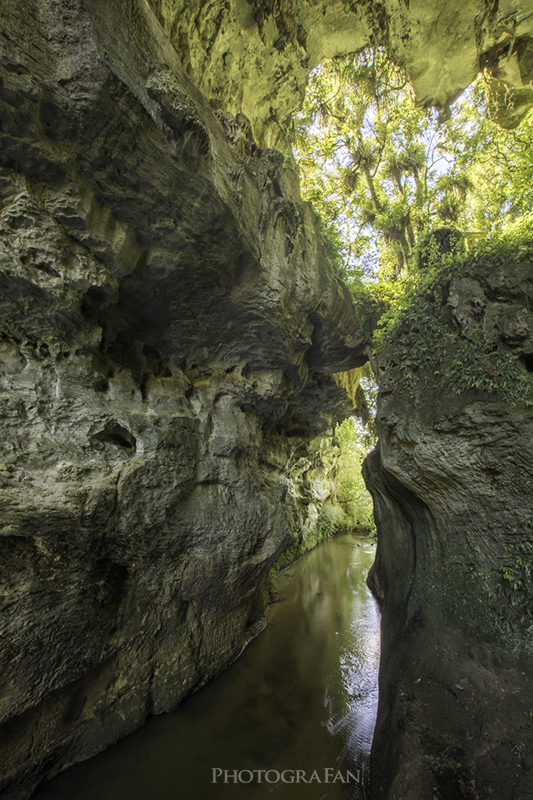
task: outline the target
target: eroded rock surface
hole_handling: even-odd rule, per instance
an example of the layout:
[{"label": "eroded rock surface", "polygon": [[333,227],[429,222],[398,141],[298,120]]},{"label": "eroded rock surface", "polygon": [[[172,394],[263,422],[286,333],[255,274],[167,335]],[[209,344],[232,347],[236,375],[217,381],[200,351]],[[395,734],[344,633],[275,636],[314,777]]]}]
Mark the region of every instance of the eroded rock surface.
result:
[{"label": "eroded rock surface", "polygon": [[331,272],[311,209],[300,202],[296,177],[278,152],[256,147],[246,120],[213,111],[184,74],[177,56],[146,4],[38,0],[29,4],[2,3],[0,278],[1,292],[0,388],[2,405],[0,595],[2,604],[0,793],[7,797],[26,797],[39,781],[75,761],[89,756],[142,724],[149,714],[171,708],[227,665],[263,624],[263,579],[274,559],[293,538],[315,537],[339,520],[332,479],[335,469],[325,431],[354,408],[331,375],[365,363],[369,326]]},{"label": "eroded rock surface", "polygon": [[530,244],[471,261],[456,276],[445,277],[423,297],[379,351],[375,365],[381,390],[378,415],[379,447],[366,461],[366,479],[374,497],[380,539],[376,561],[368,580],[382,603],[383,642],[378,720],[373,752],[373,795],[377,798],[496,798],[522,800],[530,797],[533,783],[531,704],[531,677],[533,666],[533,598],[531,588],[533,550],[533,252]]},{"label": "eroded rock surface", "polygon": [[512,127],[518,123],[533,101],[533,19],[529,4],[520,0],[475,0],[465,3],[442,0],[298,0],[229,0],[223,4],[200,0],[150,0],[184,65],[210,102],[234,113],[244,112],[250,120],[257,139],[270,146],[285,147],[293,113],[300,108],[309,71],[324,59],[356,51],[370,44],[385,46],[397,62],[406,68],[421,103],[435,105],[443,110],[472,82],[479,70],[487,69],[491,76],[495,115],[502,124]]},{"label": "eroded rock surface", "polygon": [[[445,106],[485,63],[493,70],[511,125],[530,98],[532,17],[525,3],[319,2],[148,3],[143,0],[0,0],[0,232],[0,387],[2,406],[0,597],[1,601],[0,792],[7,798],[26,798],[39,781],[90,755],[142,724],[148,714],[172,707],[228,664],[262,624],[262,578],[290,538],[314,535],[336,519],[330,452],[324,430],[353,410],[338,374],[365,363],[371,325],[331,273],[312,212],[299,199],[296,174],[273,144],[286,145],[286,124],[301,98],[307,71],[322,58],[376,42],[387,44],[412,75],[420,99]],[[376,795],[423,798],[429,774],[424,755],[427,729],[437,730],[436,710],[410,698],[418,685],[401,616],[412,584],[425,617],[441,609],[429,629],[428,650],[448,623],[461,644],[440,646],[448,659],[465,652],[463,627],[438,602],[455,562],[445,560],[474,519],[498,524],[497,538],[521,523],[529,466],[529,415],[519,412],[504,416],[491,405],[459,405],[444,413],[441,434],[418,406],[401,399],[389,415],[382,405],[382,462],[374,483],[396,523],[380,549],[377,575],[385,595],[383,686],[391,717],[381,714],[377,748],[391,766]],[[484,312],[486,286],[473,276],[448,296],[457,326],[482,313],[487,327],[513,343],[532,330],[517,287],[515,302],[494,300]],[[501,680],[481,637],[449,696],[451,670],[441,669],[444,700],[471,696],[474,709],[487,679]],[[491,435],[512,467],[507,478],[494,460],[491,497],[513,489],[517,505],[485,504]],[[400,735],[408,701],[417,714],[414,733]],[[408,699],[390,690],[400,665]],[[462,474],[467,487],[454,506],[454,488]],[[442,446],[456,458],[444,475]],[[485,538],[481,546],[489,558],[501,551]],[[500,752],[490,745],[476,756],[492,758]],[[443,775],[452,770],[453,753],[442,761]],[[411,474],[419,452],[424,470]],[[512,704],[502,694],[501,716]],[[513,655],[509,675],[519,680]]]}]

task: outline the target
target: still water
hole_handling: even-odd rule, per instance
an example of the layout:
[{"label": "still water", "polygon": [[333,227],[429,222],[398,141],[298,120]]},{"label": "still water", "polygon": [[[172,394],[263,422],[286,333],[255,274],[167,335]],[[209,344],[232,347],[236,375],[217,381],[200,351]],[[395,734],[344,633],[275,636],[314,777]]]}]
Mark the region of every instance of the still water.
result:
[{"label": "still water", "polygon": [[[379,648],[379,613],[364,580],[374,557],[374,543],[343,535],[321,545],[283,573],[278,582],[279,601],[267,608],[268,626],[226,673],[188,700],[176,712],[152,719],[139,731],[88,762],[70,768],[38,793],[38,800],[171,800],[195,798],[202,800],[320,800],[364,800],[368,783],[368,757],[376,715]],[[262,782],[248,783],[249,771],[270,770],[252,777]],[[230,771],[226,776],[231,782],[225,784],[223,770],[238,771],[236,784]],[[213,769],[218,769],[217,781],[213,784]],[[315,782],[314,771],[322,783]]]}]

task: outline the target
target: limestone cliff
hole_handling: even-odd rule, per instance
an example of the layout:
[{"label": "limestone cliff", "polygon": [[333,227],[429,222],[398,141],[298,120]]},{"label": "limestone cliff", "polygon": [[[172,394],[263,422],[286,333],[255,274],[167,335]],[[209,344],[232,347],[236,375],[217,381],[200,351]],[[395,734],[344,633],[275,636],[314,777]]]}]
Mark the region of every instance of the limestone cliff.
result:
[{"label": "limestone cliff", "polygon": [[311,209],[300,202],[296,177],[279,153],[256,147],[245,119],[214,112],[187,78],[171,45],[144,2],[43,2],[2,4],[1,160],[1,324],[0,371],[2,410],[0,581],[2,646],[0,792],[6,797],[25,797],[42,778],[101,749],[143,723],[147,715],[169,709],[227,665],[263,624],[262,579],[286,543],[334,522],[331,470],[318,435],[354,409],[331,375],[365,362],[369,327],[331,271]]},{"label": "limestone cliff", "polygon": [[533,597],[531,587],[533,554],[533,248],[530,242],[512,241],[492,253],[490,247],[451,272],[445,270],[428,284],[378,348],[374,362],[380,386],[378,419],[379,447],[366,461],[366,478],[373,494],[380,538],[376,560],[369,581],[382,603],[383,646],[380,685],[380,706],[373,753],[375,798],[529,798],[533,780],[530,674],[533,668]]},{"label": "limestone cliff", "polygon": [[529,3],[518,0],[475,0],[465,3],[447,0],[275,0],[228,0],[221,4],[207,0],[150,0],[185,67],[211,103],[233,113],[244,112],[250,120],[256,137],[270,146],[285,147],[293,113],[299,109],[309,71],[324,59],[353,52],[370,44],[386,46],[395,61],[404,66],[412,81],[420,103],[436,105],[445,113],[448,105],[473,80],[480,69],[488,69],[491,75],[495,114],[501,123],[510,126],[516,124],[533,101],[533,19]]}]

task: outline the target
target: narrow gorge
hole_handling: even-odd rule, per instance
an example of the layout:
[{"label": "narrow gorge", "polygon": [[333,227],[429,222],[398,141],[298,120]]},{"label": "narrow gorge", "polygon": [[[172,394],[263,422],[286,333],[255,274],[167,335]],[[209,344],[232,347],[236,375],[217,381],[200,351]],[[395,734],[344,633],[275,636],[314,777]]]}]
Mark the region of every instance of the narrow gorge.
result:
[{"label": "narrow gorge", "polygon": [[[298,173],[288,147],[291,120],[301,104],[308,74],[322,59],[378,43],[406,68],[421,102],[446,110],[482,67],[491,71],[495,113],[501,126],[514,126],[533,104],[533,16],[526,0],[424,3],[420,0],[267,0],[113,0],[0,0],[0,386],[2,427],[0,549],[0,797],[23,800],[60,771],[105,749],[156,714],[168,711],[224,670],[263,627],[269,569],[287,548],[300,553],[345,524],[336,493],[334,424],[365,411],[356,371],[370,360],[379,385],[378,442],[363,471],[374,500],[380,545],[368,582],[383,608],[380,701],[372,758],[373,800],[532,799],[532,689],[533,413],[530,398],[533,366],[533,276],[531,243],[468,260],[462,273],[426,287],[416,311],[372,349],[377,309],[352,297],[332,267],[330,251],[311,205],[300,198]],[[508,354],[521,351],[520,383],[496,379]],[[504,576],[518,564],[524,575],[509,585]]]}]

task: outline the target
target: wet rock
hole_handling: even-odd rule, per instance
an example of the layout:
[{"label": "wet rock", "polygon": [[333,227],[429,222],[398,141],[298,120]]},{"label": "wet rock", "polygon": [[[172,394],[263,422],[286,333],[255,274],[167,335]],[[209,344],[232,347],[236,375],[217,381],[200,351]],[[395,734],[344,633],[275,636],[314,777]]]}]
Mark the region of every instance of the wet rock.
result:
[{"label": "wet rock", "polygon": [[[142,724],[149,714],[171,708],[225,667],[262,626],[262,583],[268,568],[289,541],[315,538],[325,523],[332,527],[337,513],[332,481],[335,468],[325,430],[355,410],[338,373],[363,365],[367,358],[373,310],[357,307],[331,271],[311,207],[300,202],[297,176],[290,160],[272,148],[287,143],[286,122],[300,100],[308,70],[322,58],[360,48],[370,41],[388,44],[414,77],[420,99],[443,106],[470,82],[484,53],[494,73],[518,64],[522,89],[529,93],[528,47],[533,19],[511,3],[496,4],[335,3],[152,3],[164,28],[144,1],[34,0],[30,3],[3,2],[0,38],[0,358],[2,519],[0,525],[0,601],[1,605],[0,790],[8,798],[26,798],[38,782],[99,751]],[[420,427],[404,411],[383,405],[382,447],[388,472],[398,474],[390,490],[427,515],[405,453],[422,450]],[[521,342],[525,372],[532,370],[531,328],[512,269],[492,272],[490,303],[507,303],[510,291],[517,309],[487,316],[485,324],[510,343]],[[378,572],[382,595],[403,600],[407,585],[395,578],[416,568],[409,539],[397,532],[379,559],[390,566]],[[460,457],[487,412],[473,405],[445,445]],[[502,442],[514,440],[518,423],[498,420],[488,429],[500,444],[483,474],[516,457]],[[431,488],[446,486],[437,452],[420,458]],[[457,519],[468,520],[485,494],[457,510]],[[454,403],[434,424],[455,427]],[[486,673],[460,669],[453,685]],[[443,515],[455,507],[442,489]]]}]

